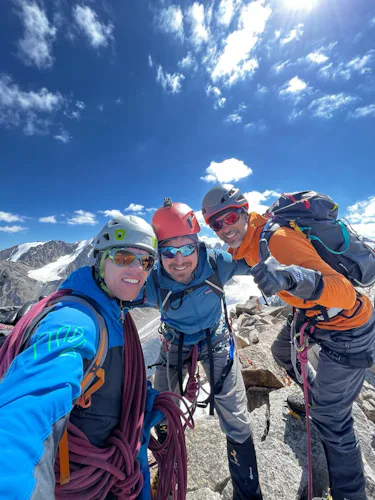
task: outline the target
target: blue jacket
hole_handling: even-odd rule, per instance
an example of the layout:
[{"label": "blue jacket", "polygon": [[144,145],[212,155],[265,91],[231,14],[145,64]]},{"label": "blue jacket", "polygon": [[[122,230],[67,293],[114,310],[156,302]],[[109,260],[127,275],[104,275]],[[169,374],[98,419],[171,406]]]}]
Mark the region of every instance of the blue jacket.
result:
[{"label": "blue jacket", "polygon": [[[106,373],[105,383],[92,397],[92,404],[88,411],[75,407],[72,412],[73,401],[80,396],[80,385],[84,371],[84,362],[94,357],[98,341],[98,325],[94,315],[86,306],[76,303],[59,303],[40,323],[31,340],[30,346],[17,356],[0,382],[0,497],[8,500],[49,499],[54,498],[54,483],[53,464],[59,442],[68,419],[83,431],[95,446],[104,446],[107,439],[120,420],[123,383],[123,330],[117,301],[106,296],[93,280],[91,268],[83,267],[72,273],[60,288],[68,288],[94,299],[100,306],[108,328],[109,350],[103,367]],[[142,441],[149,441],[146,435]],[[143,446],[143,454],[147,453]]]},{"label": "blue jacket", "polygon": [[218,274],[223,285],[229,281],[233,276],[250,274],[250,268],[244,260],[234,261],[229,253],[218,249],[208,249],[204,243],[200,243],[198,265],[191,282],[187,285],[179,283],[172,279],[159,262],[156,268],[158,285],[156,288],[152,274],[148,279],[146,285],[146,306],[160,308],[162,319],[172,330],[183,331],[185,335],[184,340],[185,345],[193,345],[205,338],[207,327],[213,334],[217,330],[221,322],[222,312],[222,304],[220,299],[208,285],[194,290],[192,293],[184,296],[181,307],[175,310],[170,308],[166,311],[162,311],[161,304],[160,288],[171,290],[173,293],[180,292],[192,286],[202,283],[214,273],[209,261],[209,252],[214,253]]}]

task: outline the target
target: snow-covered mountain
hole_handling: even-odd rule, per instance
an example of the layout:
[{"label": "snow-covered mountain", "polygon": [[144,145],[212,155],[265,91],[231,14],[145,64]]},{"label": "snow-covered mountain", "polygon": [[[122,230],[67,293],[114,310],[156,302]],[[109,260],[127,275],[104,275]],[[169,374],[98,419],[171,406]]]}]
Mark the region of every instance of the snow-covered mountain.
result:
[{"label": "snow-covered mountain", "polygon": [[54,241],[26,243],[0,251],[0,273],[5,273],[7,277],[0,289],[0,306],[19,305],[40,295],[50,293],[74,270],[82,266],[90,264],[90,257],[93,239],[72,243],[68,243],[61,241]]}]

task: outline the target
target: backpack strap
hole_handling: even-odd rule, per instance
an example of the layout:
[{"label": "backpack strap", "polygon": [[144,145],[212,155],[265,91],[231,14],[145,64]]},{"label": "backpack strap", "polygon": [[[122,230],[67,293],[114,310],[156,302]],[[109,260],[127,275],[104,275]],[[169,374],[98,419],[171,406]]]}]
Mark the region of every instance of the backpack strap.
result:
[{"label": "backpack strap", "polygon": [[[261,234],[260,239],[266,239],[268,245],[271,238],[275,231],[282,227],[288,227],[296,231],[301,232],[307,236],[298,226],[291,221],[286,220],[278,216],[271,216],[266,223]],[[320,305],[318,305],[307,309],[303,309],[303,311],[310,310],[318,310],[322,313],[314,317],[308,319],[310,325],[325,321],[327,322],[336,316],[341,314],[343,310],[342,308],[330,308],[328,309]],[[266,302],[267,305],[267,299]]]},{"label": "backpack strap", "polygon": [[[91,396],[96,391],[104,384],[105,378],[105,373],[102,367],[108,352],[108,329],[104,318],[100,312],[99,305],[91,298],[78,294],[73,295],[69,294],[59,298],[55,302],[52,307],[59,302],[66,302],[79,303],[87,307],[93,312],[98,324],[99,339],[95,357],[91,361],[89,365],[86,369],[81,384],[81,395],[75,403],[83,408],[87,408],[91,406]],[[60,485],[67,484],[70,480],[70,467],[69,454],[68,431],[66,426],[59,444],[60,474]],[[96,376],[99,379],[93,384],[92,384]]]},{"label": "backpack strap", "polygon": [[214,253],[210,251],[209,258],[209,262],[214,272],[214,273],[201,283],[189,287],[182,291],[174,293],[170,289],[161,288],[158,282],[157,270],[153,268],[152,275],[155,286],[160,295],[160,309],[162,317],[169,309],[176,310],[182,306],[183,298],[197,289],[208,285],[215,294],[221,299],[224,297],[224,290],[218,273],[216,259]]}]

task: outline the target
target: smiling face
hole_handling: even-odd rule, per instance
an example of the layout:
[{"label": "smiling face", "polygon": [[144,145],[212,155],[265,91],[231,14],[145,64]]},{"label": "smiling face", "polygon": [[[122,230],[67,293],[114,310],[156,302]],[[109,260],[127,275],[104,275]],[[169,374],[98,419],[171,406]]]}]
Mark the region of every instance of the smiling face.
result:
[{"label": "smiling face", "polygon": [[[134,300],[138,295],[148,276],[150,271],[144,271],[138,259],[128,266],[119,266],[113,263],[111,259],[106,258],[104,262],[104,281],[111,294],[115,297],[121,300],[126,301]],[[148,255],[147,251],[135,248],[127,248],[127,250],[140,254]]]},{"label": "smiling face", "polygon": [[[248,216],[247,212],[243,211],[242,212],[239,219],[234,225],[229,225],[223,222],[223,226],[221,230],[216,233],[220,239],[226,243],[233,248],[238,248],[241,244],[246,234],[248,226]],[[225,214],[222,216],[214,220],[223,221],[228,214]]]},{"label": "smiling face", "polygon": [[[186,284],[190,283],[193,274],[198,264],[198,251],[196,250],[190,255],[185,257],[179,252],[177,252],[176,256],[172,259],[161,256],[161,262],[164,268],[171,277],[176,281],[180,283]],[[177,237],[166,241],[161,244],[161,247],[173,246],[174,247],[180,247],[184,245],[192,243],[192,239],[188,237]]]}]

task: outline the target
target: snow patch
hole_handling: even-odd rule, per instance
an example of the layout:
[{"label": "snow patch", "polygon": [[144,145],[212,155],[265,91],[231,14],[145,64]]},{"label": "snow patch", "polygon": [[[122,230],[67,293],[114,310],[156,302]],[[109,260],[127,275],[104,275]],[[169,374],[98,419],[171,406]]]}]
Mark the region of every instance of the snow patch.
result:
[{"label": "snow patch", "polygon": [[19,245],[18,246],[16,251],[8,260],[13,262],[17,262],[23,254],[24,254],[31,248],[37,247],[38,246],[43,245],[47,242],[32,242],[30,243],[26,243]]},{"label": "snow patch", "polygon": [[88,244],[89,240],[84,240],[79,243],[77,248],[74,253],[66,255],[61,257],[57,260],[41,268],[30,271],[28,274],[29,277],[38,281],[45,283],[52,281],[58,280],[64,278],[61,275],[69,264],[73,262],[78,256],[86,245]]},{"label": "snow patch", "polygon": [[240,303],[244,303],[248,300],[250,296],[261,296],[261,292],[255,283],[252,276],[235,276],[230,284],[224,286],[226,300],[228,309],[234,308],[236,304]]}]

